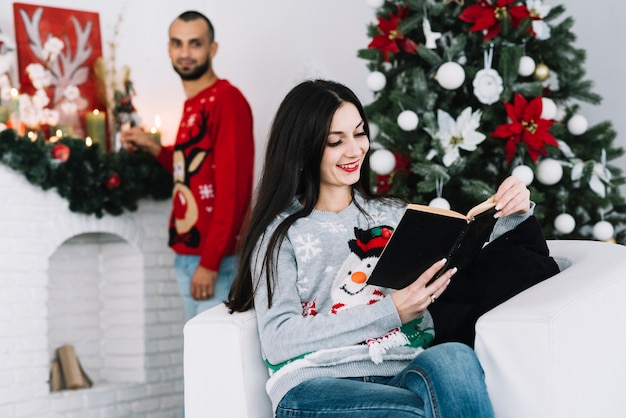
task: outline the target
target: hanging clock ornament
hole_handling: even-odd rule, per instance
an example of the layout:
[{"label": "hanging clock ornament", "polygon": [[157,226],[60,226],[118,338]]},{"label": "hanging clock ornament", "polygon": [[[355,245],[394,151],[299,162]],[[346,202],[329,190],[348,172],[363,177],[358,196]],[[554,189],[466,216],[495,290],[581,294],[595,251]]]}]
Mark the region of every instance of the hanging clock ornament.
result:
[{"label": "hanging clock ornament", "polygon": [[564,235],[568,234],[574,231],[576,224],[576,222],[573,216],[567,213],[561,213],[555,218],[554,222],[554,226],[555,230]]},{"label": "hanging clock ornament", "polygon": [[491,68],[493,57],[493,44],[488,51],[484,51],[484,68],[478,71],[473,81],[474,94],[481,103],[489,105],[498,101],[503,90],[503,81],[497,71]]},{"label": "hanging clock ornament", "polygon": [[605,220],[601,220],[593,226],[593,234],[594,238],[600,241],[606,241],[612,238],[614,233],[614,228],[612,224]]},{"label": "hanging clock ornament", "polygon": [[527,186],[531,184],[534,179],[534,174],[532,170],[529,166],[525,165],[519,165],[513,169],[511,174]]},{"label": "hanging clock ornament", "polygon": [[535,71],[536,67],[536,63],[531,57],[527,56],[522,56],[519,63],[518,70],[518,75],[525,77],[532,76]]},{"label": "hanging clock ornament", "polygon": [[412,131],[416,129],[419,123],[419,119],[418,115],[414,112],[410,110],[404,110],[398,115],[397,119],[397,123],[402,130],[407,131]]},{"label": "hanging clock ornament", "polygon": [[368,75],[366,82],[368,88],[373,91],[376,92],[383,90],[386,85],[386,77],[382,72],[378,71],[374,71]]},{"label": "hanging clock ornament", "polygon": [[547,65],[543,63],[538,63],[540,64],[537,64],[534,70],[534,74],[533,75],[535,79],[539,81],[543,81],[547,80],[550,76],[550,69]]},{"label": "hanging clock ornament", "polygon": [[556,160],[551,158],[544,158],[537,166],[537,177],[538,181],[545,185],[553,185],[557,183],[561,180],[563,173],[563,168],[561,164]]},{"label": "hanging clock ornament", "polygon": [[437,196],[429,202],[429,206],[447,210],[451,207],[449,203],[446,199],[442,197],[443,184],[443,180],[440,178],[436,178],[435,184]]},{"label": "hanging clock ornament", "polygon": [[448,90],[454,90],[458,88],[462,85],[465,80],[465,72],[462,66],[455,62],[450,61],[443,64],[439,67],[436,73],[435,78],[442,87]]},{"label": "hanging clock ornament", "polygon": [[542,112],[540,118],[547,120],[554,120],[557,115],[557,107],[554,101],[550,98],[542,97],[541,101],[542,103]]},{"label": "hanging clock ornament", "polygon": [[381,175],[387,175],[391,173],[394,169],[396,164],[396,159],[394,154],[390,151],[386,149],[378,149],[371,154],[370,159],[370,167],[376,174]]},{"label": "hanging clock ornament", "polygon": [[588,126],[588,122],[586,118],[582,115],[576,114],[569,119],[567,123],[567,128],[570,133],[577,136],[584,134],[587,130]]},{"label": "hanging clock ornament", "polygon": [[367,0],[367,3],[371,8],[376,9],[377,9],[383,6],[385,2],[385,0]]}]

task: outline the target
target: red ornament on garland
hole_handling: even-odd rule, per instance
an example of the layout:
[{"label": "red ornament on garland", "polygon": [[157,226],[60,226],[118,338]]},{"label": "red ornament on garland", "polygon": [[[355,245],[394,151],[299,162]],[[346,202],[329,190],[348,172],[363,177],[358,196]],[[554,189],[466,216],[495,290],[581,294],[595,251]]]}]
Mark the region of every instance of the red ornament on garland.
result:
[{"label": "red ornament on garland", "polygon": [[62,143],[58,143],[53,146],[51,150],[51,157],[55,160],[62,162],[66,162],[70,155],[70,149],[67,145]]},{"label": "red ornament on garland", "polygon": [[106,181],[105,185],[107,189],[111,190],[116,188],[120,186],[121,182],[121,180],[119,174],[115,172],[113,172]]}]

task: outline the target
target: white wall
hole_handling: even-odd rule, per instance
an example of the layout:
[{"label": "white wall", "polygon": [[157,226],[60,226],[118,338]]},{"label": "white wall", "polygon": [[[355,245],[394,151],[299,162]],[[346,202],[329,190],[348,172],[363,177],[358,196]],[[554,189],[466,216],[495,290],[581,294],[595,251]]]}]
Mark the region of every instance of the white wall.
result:
[{"label": "white wall", "polygon": [[[333,78],[350,86],[366,104],[372,97],[364,83],[368,73],[364,61],[356,57],[357,49],[367,46],[366,23],[376,19],[366,0],[272,0],[268,1],[248,0],[231,1],[221,0],[179,0],[171,2],[154,2],[150,0],[109,0],[97,2],[90,0],[26,0],[29,3],[99,12],[103,44],[113,40],[113,28],[120,13],[125,13],[118,38],[117,64],[130,66],[137,93],[135,104],[146,124],[151,125],[155,114],[161,115],[163,122],[163,143],[171,143],[177,127],[183,95],[179,79],[172,69],[167,54],[167,28],[172,19],[184,10],[197,9],[207,14],[213,21],[220,49],[214,63],[217,75],[227,78],[240,87],[251,103],[255,118],[255,133],[258,146],[257,159],[259,169],[267,130],[278,104],[287,91],[300,79],[315,76]],[[584,0],[552,1],[546,0],[546,4],[566,4],[567,13],[577,21],[574,30],[578,37],[578,45],[588,51],[588,78],[595,82],[595,91],[605,98],[601,106],[583,106],[585,113],[591,124],[610,119],[619,133],[618,144],[626,146],[626,101],[622,100],[626,89],[621,81],[621,75],[626,73],[626,62],[619,48],[611,47],[621,40],[621,17],[626,10],[626,3],[619,0],[600,0],[593,2]],[[0,3],[0,29],[13,35],[12,2],[5,0]]]}]

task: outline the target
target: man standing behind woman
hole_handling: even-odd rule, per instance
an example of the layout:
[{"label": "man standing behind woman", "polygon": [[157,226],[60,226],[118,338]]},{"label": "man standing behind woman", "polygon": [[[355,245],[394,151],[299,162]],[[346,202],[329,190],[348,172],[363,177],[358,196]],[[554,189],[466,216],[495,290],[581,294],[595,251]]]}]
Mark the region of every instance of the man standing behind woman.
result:
[{"label": "man standing behind woman", "polygon": [[237,264],[235,252],[240,235],[240,230],[249,207],[253,185],[254,147],[252,113],[248,102],[239,90],[225,79],[218,78],[213,69],[212,61],[218,49],[213,26],[207,17],[197,11],[186,11],[171,23],[169,30],[169,55],[174,69],[181,78],[186,98],[175,144],[171,147],[158,145],[142,128],[134,127],[122,132],[121,140],[130,151],[140,149],[152,155],[173,174],[174,183],[169,230],[169,245],[176,254],[174,265],[179,291],[183,299],[187,319],[227,299],[228,293],[236,272]]}]

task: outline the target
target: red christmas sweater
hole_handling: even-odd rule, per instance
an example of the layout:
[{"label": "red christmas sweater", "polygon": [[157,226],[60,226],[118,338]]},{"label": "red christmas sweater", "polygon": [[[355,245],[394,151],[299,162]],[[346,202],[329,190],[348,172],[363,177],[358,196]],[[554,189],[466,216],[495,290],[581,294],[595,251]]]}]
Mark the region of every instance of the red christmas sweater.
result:
[{"label": "red christmas sweater", "polygon": [[223,257],[234,254],[240,235],[240,230],[250,205],[253,183],[254,148],[252,114],[250,106],[240,91],[226,80],[221,79],[185,102],[176,141],[173,147],[163,147],[158,157],[159,162],[173,173],[174,182],[169,232],[169,245],[177,254],[201,256],[200,264],[208,269],[217,270]]}]

